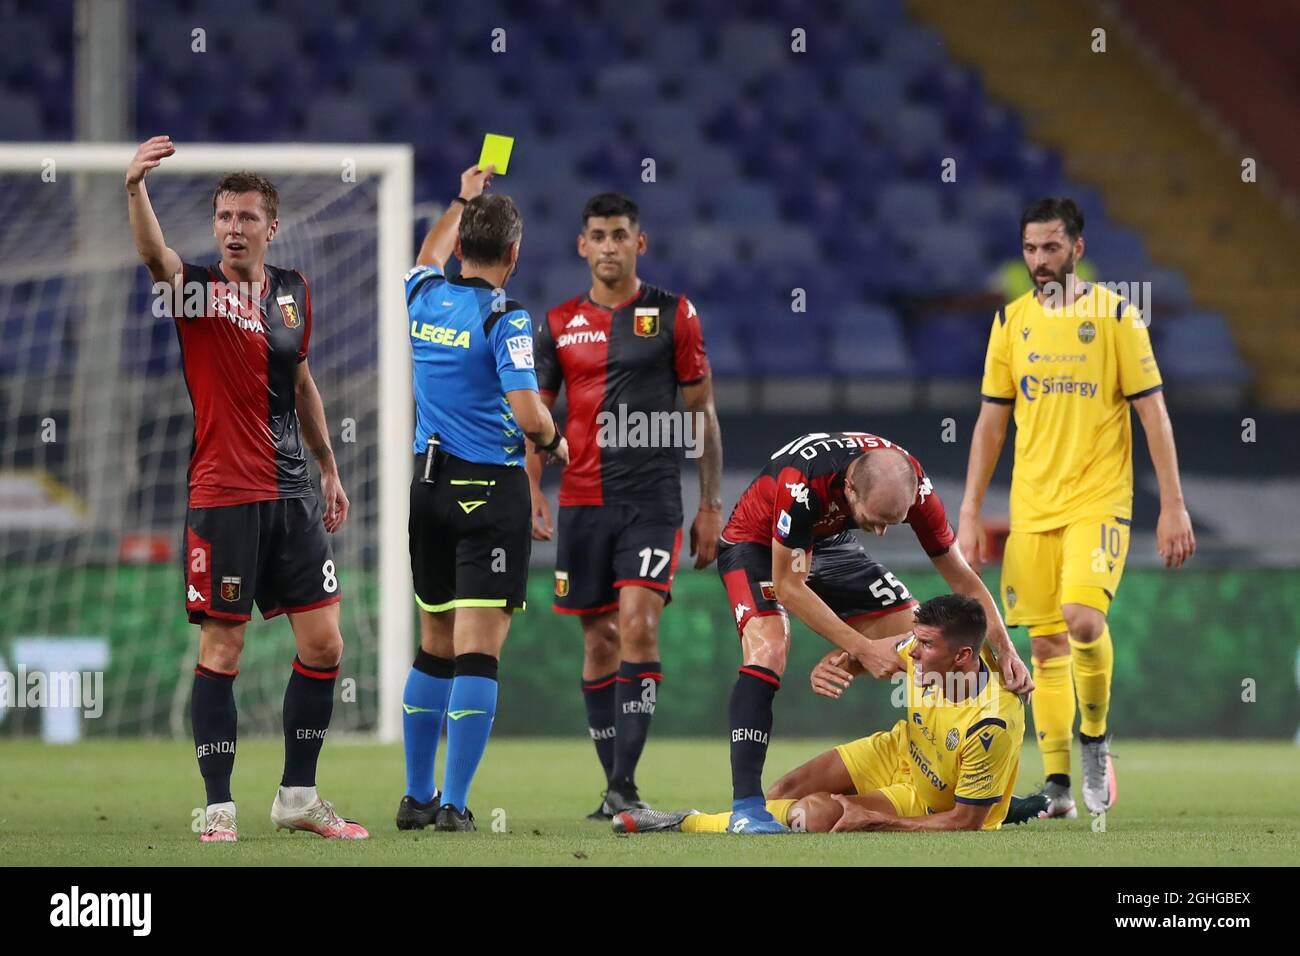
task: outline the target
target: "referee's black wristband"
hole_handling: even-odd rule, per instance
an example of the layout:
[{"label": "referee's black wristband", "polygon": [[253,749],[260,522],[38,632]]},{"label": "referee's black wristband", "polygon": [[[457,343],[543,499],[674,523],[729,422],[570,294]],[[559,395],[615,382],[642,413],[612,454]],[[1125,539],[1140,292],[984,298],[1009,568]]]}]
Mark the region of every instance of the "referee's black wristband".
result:
[{"label": "referee's black wristband", "polygon": [[558,446],[563,437],[561,432],[556,428],[554,437],[551,443],[544,445],[538,445],[537,447],[539,451],[548,452],[554,451]]},{"label": "referee's black wristband", "polygon": [[469,200],[464,199],[463,197],[457,196],[450,203],[456,203],[458,202],[466,206],[469,204]]}]

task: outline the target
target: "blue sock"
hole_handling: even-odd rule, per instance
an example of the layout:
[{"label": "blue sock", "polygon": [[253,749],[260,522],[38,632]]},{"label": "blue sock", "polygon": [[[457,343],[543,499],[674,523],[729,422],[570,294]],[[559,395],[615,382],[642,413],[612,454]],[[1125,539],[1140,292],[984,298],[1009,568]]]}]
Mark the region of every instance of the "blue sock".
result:
[{"label": "blue sock", "polygon": [[497,673],[498,660],[488,655],[474,653],[457,655],[450,699],[447,709],[448,721],[448,745],[443,802],[463,812],[473,778],[486,748],[495,714],[498,691]]},{"label": "blue sock", "polygon": [[426,805],[436,791],[434,770],[436,754],[444,716],[453,685],[454,662],[450,659],[437,657],[420,649],[408,677],[403,694],[403,725],[406,766],[406,793]]}]

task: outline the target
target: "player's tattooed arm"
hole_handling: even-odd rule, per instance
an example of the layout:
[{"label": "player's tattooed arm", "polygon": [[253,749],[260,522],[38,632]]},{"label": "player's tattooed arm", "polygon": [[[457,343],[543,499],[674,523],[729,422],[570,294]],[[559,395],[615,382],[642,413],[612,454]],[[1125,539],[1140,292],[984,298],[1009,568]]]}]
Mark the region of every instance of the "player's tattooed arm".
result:
[{"label": "player's tattooed arm", "polygon": [[[439,269],[443,268],[455,249],[459,227],[465,203],[452,200],[447,206],[443,214],[431,228],[423,241],[416,261],[418,265],[436,265]],[[475,164],[462,172],[460,190],[457,198],[468,201],[481,194],[490,180],[495,168],[490,165],[481,171]]]},{"label": "player's tattooed arm", "polygon": [[1162,392],[1156,392],[1132,401],[1146,435],[1149,451],[1156,472],[1161,502],[1161,508],[1157,526],[1157,547],[1166,567],[1179,567],[1195,553],[1195,539],[1190,517],[1183,498],[1172,426]]},{"label": "player's tattooed arm", "polygon": [[332,533],[343,525],[350,507],[350,502],[343,488],[332,449],[323,403],[305,358],[297,367],[295,380],[296,406],[303,437],[308,449],[316,460],[321,472],[321,487],[324,500],[324,523],[326,530]]},{"label": "player's tattooed arm", "polygon": [[722,442],[713,394],[711,375],[707,375],[701,382],[681,387],[684,402],[701,426],[694,434],[700,443],[698,452],[699,462],[700,499],[699,512],[691,528],[690,553],[696,556],[695,569],[701,569],[711,564],[716,557],[717,542],[722,530],[721,510],[722,506]]},{"label": "player's tattooed arm", "polygon": [[1010,691],[1023,694],[1031,692],[1035,686],[1030,673],[1013,645],[993,597],[981,579],[964,559],[961,547],[956,547],[930,559],[953,593],[966,595],[979,601],[985,612],[988,623],[986,637],[997,658],[1004,685]]},{"label": "player's tattooed arm", "polygon": [[160,165],[163,159],[174,154],[175,148],[168,136],[155,136],[141,144],[137,150],[126,173],[125,184],[128,197],[128,212],[133,239],[139,254],[155,282],[173,281],[182,268],[182,261],[177,253],[167,246],[162,230],[150,202],[144,180],[150,170]]}]

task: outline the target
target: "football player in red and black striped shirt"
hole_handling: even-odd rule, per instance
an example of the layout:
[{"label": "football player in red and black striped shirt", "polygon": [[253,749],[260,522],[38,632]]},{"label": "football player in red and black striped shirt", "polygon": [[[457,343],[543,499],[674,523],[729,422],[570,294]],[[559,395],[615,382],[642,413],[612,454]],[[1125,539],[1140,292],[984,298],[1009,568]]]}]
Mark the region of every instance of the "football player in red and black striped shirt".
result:
[{"label": "football player in red and black striped shirt", "polygon": [[[865,432],[806,434],[775,451],[766,467],[741,496],[722,535],[717,560],[742,646],[743,662],[730,702],[733,815],[729,829],[739,834],[785,831],[766,809],[761,780],[772,724],[772,704],[786,664],[789,642],[788,611],[839,649],[826,655],[811,674],[814,691],[836,698],[856,673],[885,677],[900,669],[894,638],[911,630],[915,600],[901,580],[867,555],[852,533],[856,527],[882,536],[890,525],[906,523],[952,590],[979,600],[988,621],[987,640],[998,658],[1005,686],[1016,693],[1032,689],[1032,682],[1010,639],[990,593],[963,557],[941,501],[918,461],[896,443]],[[833,749],[783,777],[768,795],[773,798],[798,798],[820,790],[842,793],[843,762]]]},{"label": "football player in red and black striped shirt", "polygon": [[[277,232],[278,193],[268,179],[250,172],[223,177],[213,194],[213,232],[221,254],[211,265],[186,264],[166,243],[143,181],[148,172],[176,151],[168,136],[155,136],[140,146],[126,173],[129,215],[135,246],[174,317],[195,418],[184,551],[186,610],[201,630],[191,707],[196,753],[208,796],[202,842],[232,842],[238,836],[230,784],[236,748],[236,715],[233,684],[254,602],[266,617],[287,614],[298,646],[284,700],[285,765],[271,815],[276,826],[311,831],[327,838],[364,839],[366,829],[342,818],[315,791],[316,764],[329,725],[341,654],[338,577],[328,536],[345,522],[349,505],[334,462],[322,401],[308,367],[307,355],[313,319],[309,287],[302,273],[264,264],[267,248]],[[303,439],[320,466],[326,508],[323,516],[303,450]]]},{"label": "football player in red and black striped shirt", "polygon": [[[602,193],[587,202],[576,249],[589,262],[591,290],[551,309],[535,333],[535,366],[544,403],[553,407],[562,384],[567,390],[567,434],[571,456],[560,485],[554,610],[580,617],[585,647],[582,684],[590,731],[607,779],[606,798],[590,819],[605,819],[622,810],[642,807],[634,776],[655,709],[662,674],[658,644],[659,617],[669,598],[683,533],[678,448],[698,459],[701,499],[690,533],[690,551],[700,569],[714,560],[721,523],[721,442],[699,317],[687,297],[651,285],[637,276],[637,260],[648,248],[636,204],[624,195]],[[540,488],[542,456],[531,454],[526,459],[533,490],[534,537],[544,540],[552,536],[549,506]],[[679,388],[687,412],[674,411]]]}]

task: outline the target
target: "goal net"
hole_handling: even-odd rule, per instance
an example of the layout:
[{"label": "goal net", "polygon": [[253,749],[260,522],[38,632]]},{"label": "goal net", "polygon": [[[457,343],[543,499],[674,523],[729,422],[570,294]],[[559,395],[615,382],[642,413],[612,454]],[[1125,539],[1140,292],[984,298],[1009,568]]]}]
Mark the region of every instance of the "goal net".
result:
[{"label": "goal net", "polygon": [[[31,699],[39,671],[102,672],[101,715],[82,724],[83,734],[186,734],[199,630],[185,618],[181,546],[193,421],[173,322],[159,306],[132,244],[122,179],[134,146],[0,145],[0,657],[7,683],[0,734],[38,734],[45,706],[61,701]],[[405,554],[405,493],[409,479],[410,391],[401,278],[412,259],[410,153],[406,147],[294,146],[183,146],[146,180],[168,243],[188,262],[211,263],[219,257],[212,229],[212,189],[223,172],[249,168],[269,175],[281,194],[280,223],[267,262],[300,270],[311,284],[313,308],[310,366],[324,400],[340,474],[352,503],[349,521],[334,538],[345,649],[332,725],[338,731],[394,733],[394,701],[381,701],[381,657],[388,654],[388,697],[410,657],[412,608]],[[295,648],[286,619],[263,620],[254,612],[235,684],[241,733],[278,733],[282,698]]]}]

